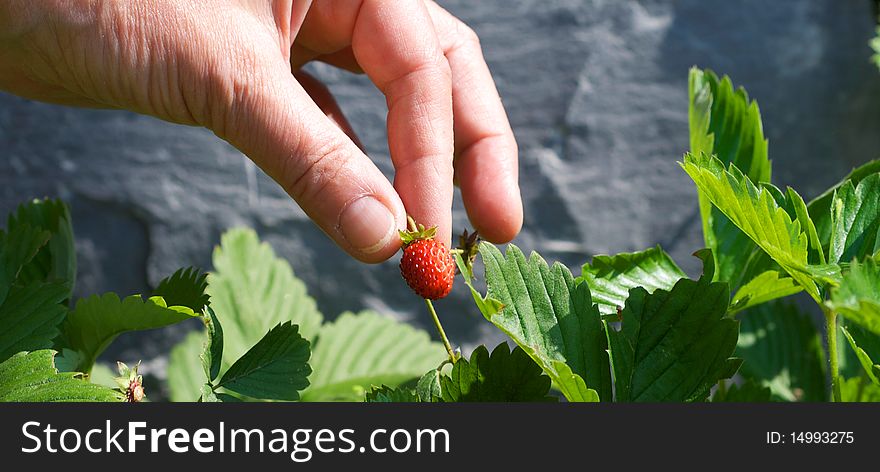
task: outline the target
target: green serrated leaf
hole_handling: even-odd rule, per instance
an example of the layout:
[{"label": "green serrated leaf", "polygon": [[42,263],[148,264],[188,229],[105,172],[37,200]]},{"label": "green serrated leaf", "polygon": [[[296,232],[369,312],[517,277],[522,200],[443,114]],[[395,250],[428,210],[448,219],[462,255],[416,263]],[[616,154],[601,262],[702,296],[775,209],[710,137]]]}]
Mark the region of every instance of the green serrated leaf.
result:
[{"label": "green serrated leaf", "polygon": [[170,400],[174,402],[193,402],[200,398],[201,394],[200,389],[203,384],[209,382],[202,367],[198,361],[199,356],[203,350],[206,334],[202,331],[192,331],[184,339],[173,348],[169,356],[169,365],[167,373],[167,383],[170,395]]},{"label": "green serrated leaf", "polygon": [[[768,143],[764,137],[758,104],[750,100],[744,89],[740,88],[735,90],[730,79],[726,76],[720,79],[711,71],[692,68],[689,77],[689,104],[690,150],[695,155],[715,155],[725,164],[732,163],[742,170],[754,183],[769,182],[771,178],[771,166],[767,156]],[[718,269],[716,280],[727,281],[736,287],[744,270],[744,264],[756,246],[720,211],[711,205],[711,200],[700,190],[699,197],[705,243],[713,252]]]},{"label": "green serrated leaf", "polygon": [[732,357],[737,341],[738,322],[726,317],[729,299],[728,285],[723,282],[710,282],[711,274],[696,281],[681,278],[670,290],[657,289],[651,294],[641,287],[633,288],[623,310],[620,332],[609,328],[608,335],[615,378],[616,402],[648,402],[701,401],[707,397],[710,389],[718,380],[733,375],[740,361]]},{"label": "green serrated leaf", "polygon": [[786,200],[792,219],[797,221],[802,229],[804,229],[808,237],[808,262],[812,264],[826,264],[827,260],[825,254],[823,246],[819,238],[816,226],[809,215],[808,209],[802,197],[792,188],[788,187],[786,193]]},{"label": "green serrated leaf", "polygon": [[0,230],[0,304],[4,303],[8,293],[23,267],[31,261],[51,237],[51,233],[40,228],[31,226],[27,224],[20,224],[15,227],[11,228],[9,233]]},{"label": "green serrated leaf", "polygon": [[308,377],[311,372],[308,362],[310,355],[309,342],[300,336],[297,325],[288,322],[281,323],[271,330],[229,368],[216,386],[250,397],[262,399],[295,401],[299,399],[299,393],[309,385]]},{"label": "green serrated leaf", "polygon": [[524,350],[518,347],[511,351],[505,342],[495,348],[490,355],[485,346],[479,346],[473,352],[469,360],[462,358],[455,363],[449,376],[441,376],[441,393],[443,402],[553,402],[557,399],[549,395],[551,380]]},{"label": "green serrated leaf", "polygon": [[741,323],[736,355],[744,360],[739,373],[745,378],[754,380],[771,389],[774,398],[786,401],[801,401],[814,402],[827,400],[827,390],[824,368],[824,357],[821,336],[808,315],[799,310],[795,304],[779,300],[739,313],[738,318]]},{"label": "green serrated leaf", "polygon": [[826,307],[842,315],[849,320],[880,336],[880,263],[869,257],[863,262],[853,260],[849,267],[849,271],[843,275],[839,286],[832,289],[830,300],[825,302]]},{"label": "green serrated leaf", "polygon": [[416,393],[411,389],[401,387],[395,388],[384,386],[374,388],[366,393],[364,401],[368,403],[415,403],[421,401]]},{"label": "green serrated leaf", "polygon": [[295,276],[290,266],[285,260],[278,258],[268,243],[261,243],[253,229],[231,229],[222,236],[220,246],[215,249],[213,257],[214,271],[208,275],[208,293],[211,297],[211,304],[224,328],[224,348],[226,352],[223,367],[228,368],[230,361],[239,357],[252,346],[271,328],[286,320],[300,326],[300,334],[306,339],[313,341],[319,330],[324,317],[318,311],[314,300],[308,296],[304,283]]},{"label": "green serrated leaf", "polygon": [[878,373],[880,373],[880,364],[876,363],[868,352],[859,346],[850,333],[845,327],[841,326],[839,328],[844,335],[853,351],[854,351],[868,378],[876,385],[880,385],[880,378],[878,378]]},{"label": "green serrated leaf", "polygon": [[358,314],[344,313],[332,323],[327,323],[322,326],[314,346],[310,363],[314,372],[310,378],[311,386],[301,394],[304,401],[357,400],[363,396],[363,392],[373,385],[383,385],[395,387],[402,383],[420,376],[427,370],[437,366],[447,355],[442,344],[431,341],[427,333],[372,311],[365,311]]},{"label": "green serrated leaf", "polygon": [[718,389],[713,395],[711,401],[715,403],[719,402],[748,403],[763,403],[770,402],[772,393],[770,388],[762,385],[751,379],[741,384],[732,384],[724,390]]},{"label": "green serrated leaf", "polygon": [[576,280],[588,283],[593,300],[602,314],[613,314],[624,305],[630,289],[641,286],[650,293],[659,288],[669,289],[679,280],[686,277],[685,273],[679,268],[667,253],[658,246],[639,252],[618,254],[613,256],[601,255],[594,256],[592,262],[582,267],[582,275]]},{"label": "green serrated leaf", "polygon": [[53,341],[60,333],[58,327],[64,319],[67,309],[62,303],[67,299],[69,292],[66,283],[52,283],[34,282],[26,286],[14,286],[0,307],[0,363],[20,351],[33,351],[52,347]]},{"label": "green serrated leaf", "polygon": [[0,364],[0,402],[119,402],[123,400],[122,394],[115,390],[86,381],[82,378],[82,374],[69,372],[59,373],[54,364],[55,351],[49,350],[17,353]]},{"label": "green serrated leaf", "polygon": [[207,332],[207,336],[202,351],[200,355],[205,373],[208,379],[212,381],[218,377],[221,367],[223,351],[223,332],[222,327],[213,310],[207,306],[207,313],[203,316]]},{"label": "green serrated leaf", "polygon": [[784,276],[775,270],[770,270],[760,274],[739,288],[733,298],[729,309],[729,313],[735,313],[775,299],[786,297],[800,292],[803,288],[795,282],[792,278]]},{"label": "green serrated leaf", "polygon": [[795,218],[794,222],[786,210],[778,205],[770,191],[765,187],[761,188],[757,187],[733,165],[726,169],[721,161],[714,157],[703,154],[696,156],[688,153],[681,164],[703,194],[742,231],[788,273],[817,303],[821,303],[822,298],[808,268],[808,237]]},{"label": "green serrated leaf", "polygon": [[416,392],[421,402],[432,402],[442,397],[441,372],[437,369],[431,369],[419,379],[416,388]]},{"label": "green serrated leaf", "polygon": [[196,268],[191,267],[180,269],[161,281],[153,292],[154,296],[161,296],[169,306],[186,306],[196,313],[203,313],[204,309],[210,302],[210,297],[207,291],[207,274]]},{"label": "green serrated leaf", "polygon": [[[611,378],[604,325],[597,308],[592,302],[590,290],[586,283],[577,284],[568,269],[557,263],[550,267],[536,252],[527,260],[518,247],[509,244],[505,257],[495,246],[485,242],[480,244],[480,253],[484,263],[488,292],[485,298],[495,302],[478,304],[486,318],[510,337],[545,371],[570,402],[594,400],[597,396],[606,402],[611,400]],[[493,312],[492,306],[503,306],[501,312]],[[483,298],[477,292],[474,299]]]},{"label": "green serrated leaf", "polygon": [[75,309],[68,315],[62,326],[61,346],[78,351],[81,361],[76,370],[88,373],[100,353],[120,334],[131,331],[160,328],[198,316],[190,308],[178,306],[167,307],[162,297],[152,297],[146,300],[139,295],[132,295],[122,300],[114,293],[108,293],[101,296],[95,295],[77,301]]},{"label": "green serrated leaf", "polygon": [[880,174],[872,174],[861,180],[855,188],[851,182],[846,182],[837,189],[832,200],[831,213],[831,227],[829,257],[830,262],[847,262],[855,258],[860,260],[880,250]]},{"label": "green serrated leaf", "polygon": [[851,171],[846,177],[819,196],[812,200],[808,205],[808,211],[811,218],[814,221],[821,244],[827,254],[829,254],[829,249],[832,225],[831,218],[831,210],[835,192],[842,186],[848,182],[855,186],[859,184],[863,179],[873,174],[880,172],[880,160],[873,160]]},{"label": "green serrated leaf", "polygon": [[21,270],[19,283],[24,284],[35,282],[53,282],[66,284],[69,290],[67,298],[70,298],[76,280],[76,257],[74,237],[69,210],[66,204],[58,199],[37,199],[19,206],[16,212],[9,216],[8,227],[10,231],[21,225],[29,225],[49,232],[51,236],[47,243],[40,250]]}]

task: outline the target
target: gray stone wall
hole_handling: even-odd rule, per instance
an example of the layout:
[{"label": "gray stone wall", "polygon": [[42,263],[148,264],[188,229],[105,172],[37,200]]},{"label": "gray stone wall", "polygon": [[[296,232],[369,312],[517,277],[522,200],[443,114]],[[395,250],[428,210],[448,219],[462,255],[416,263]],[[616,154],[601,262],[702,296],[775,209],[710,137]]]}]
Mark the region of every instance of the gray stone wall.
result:
[{"label": "gray stone wall", "polygon": [[[873,0],[479,0],[440,1],[478,32],[519,141],[526,226],[516,244],[577,269],[593,254],[637,250],[660,243],[690,272],[698,268],[690,253],[702,245],[694,187],[675,163],[688,148],[686,71],[693,64],[730,75],[760,102],[777,185],[793,185],[810,198],[843,176],[851,167],[880,155],[880,73],[869,62],[868,40],[874,32]],[[370,267],[353,261],[326,239],[283,192],[243,156],[205,130],[173,125],[127,112],[73,109],[32,102],[0,93],[0,213],[11,211],[18,202],[34,196],[61,196],[71,204],[78,241],[80,295],[113,290],[124,294],[142,292],[178,267],[192,265],[210,269],[210,252],[224,230],[235,225],[252,226],[289,261],[329,319],[346,310],[372,308],[429,328],[422,306],[399,279],[396,261]],[[329,84],[380,169],[391,175],[384,125],[384,100],[366,79],[318,65],[309,68]],[[461,286],[438,306],[453,340],[468,347],[483,341],[494,346],[502,337],[481,318]],[[108,359],[159,359],[193,325],[128,336],[104,356]],[[458,202],[455,215],[457,228],[465,226],[466,217]]]}]

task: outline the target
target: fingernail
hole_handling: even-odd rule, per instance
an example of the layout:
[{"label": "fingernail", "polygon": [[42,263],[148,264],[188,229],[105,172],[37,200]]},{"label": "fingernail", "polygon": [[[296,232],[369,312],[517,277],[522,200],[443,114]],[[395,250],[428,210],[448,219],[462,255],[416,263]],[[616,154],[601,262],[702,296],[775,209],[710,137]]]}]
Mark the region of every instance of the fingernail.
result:
[{"label": "fingernail", "polygon": [[371,196],[365,196],[349,204],[344,210],[339,220],[339,230],[346,241],[355,249],[364,254],[372,254],[384,248],[395,234],[395,221],[393,215],[386,206]]}]

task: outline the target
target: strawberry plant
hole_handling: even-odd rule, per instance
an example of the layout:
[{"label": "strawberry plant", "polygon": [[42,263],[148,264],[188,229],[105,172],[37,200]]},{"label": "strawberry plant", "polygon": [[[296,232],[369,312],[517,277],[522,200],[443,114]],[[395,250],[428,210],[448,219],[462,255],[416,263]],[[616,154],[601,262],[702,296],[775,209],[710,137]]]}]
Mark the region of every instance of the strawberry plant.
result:
[{"label": "strawberry plant", "polygon": [[[422,298],[442,343],[432,341],[427,333],[375,312],[345,313],[328,322],[289,265],[251,230],[233,229],[224,234],[214,253],[211,273],[185,268],[160,282],[150,297],[102,294],[71,301],[76,269],[70,216],[63,203],[45,199],[20,206],[0,235],[0,400],[41,401],[137,401],[162,399],[162,393],[145,392],[140,369],[120,363],[116,387],[106,386],[106,369],[95,369],[99,356],[116,337],[130,331],[156,328],[192,319],[201,319],[204,329],[193,332],[171,351],[166,386],[171,401],[263,401],[467,402],[472,401],[667,402],[878,401],[880,393],[880,161],[866,163],[809,203],[792,188],[781,189],[771,183],[772,167],[758,107],[742,89],[708,71],[692,69],[688,79],[690,148],[678,164],[695,184],[704,242],[693,255],[702,261],[702,274],[691,279],[660,246],[636,252],[595,256],[575,273],[560,263],[548,263],[537,252],[527,256],[513,243],[502,249],[465,232],[455,250],[433,239],[433,230],[412,222],[402,234],[401,283]],[[449,340],[431,300],[447,297],[458,272],[481,317],[508,336],[513,345],[478,346],[463,356]],[[815,315],[789,299],[795,295],[813,303]]]}]

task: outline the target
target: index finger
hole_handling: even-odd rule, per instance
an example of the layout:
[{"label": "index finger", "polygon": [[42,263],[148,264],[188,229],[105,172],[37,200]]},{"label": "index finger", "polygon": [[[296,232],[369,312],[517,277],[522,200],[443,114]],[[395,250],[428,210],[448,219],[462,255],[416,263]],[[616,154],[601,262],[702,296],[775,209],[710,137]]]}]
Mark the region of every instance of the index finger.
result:
[{"label": "index finger", "polygon": [[396,172],[394,185],[409,214],[426,226],[438,226],[438,239],[449,246],[451,241],[451,208],[453,196],[453,156],[454,150],[451,72],[438,39],[429,13],[421,0],[363,0],[354,23],[351,45],[354,55],[366,74],[385,95],[388,108],[387,126],[391,156]]},{"label": "index finger", "polygon": [[524,218],[518,182],[517,144],[499,95],[481,50],[479,39],[472,29],[431,0],[427,0],[426,4],[434,23],[440,43],[452,71],[452,84],[455,144],[455,175],[470,221],[483,237],[491,242],[502,243],[512,240],[520,230]]}]

